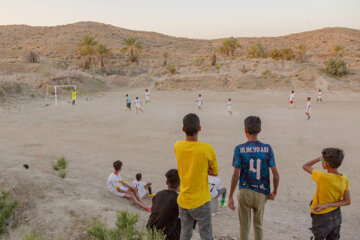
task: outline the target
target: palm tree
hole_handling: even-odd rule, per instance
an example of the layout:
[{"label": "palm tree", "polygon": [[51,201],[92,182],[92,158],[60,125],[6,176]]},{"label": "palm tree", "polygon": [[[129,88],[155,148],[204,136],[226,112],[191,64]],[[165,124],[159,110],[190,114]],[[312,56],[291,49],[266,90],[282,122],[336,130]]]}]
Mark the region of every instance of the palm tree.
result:
[{"label": "palm tree", "polygon": [[138,60],[138,53],[140,53],[142,48],[141,43],[136,41],[139,39],[133,37],[129,37],[129,38],[123,40],[123,44],[127,46],[122,49],[122,50],[125,54],[126,53],[128,52],[130,56],[129,57],[131,62],[137,62]]},{"label": "palm tree", "polygon": [[87,34],[84,34],[82,38],[79,40],[78,47],[79,47],[78,50],[80,54],[80,56],[85,56],[85,60],[84,69],[89,69],[91,64],[93,63],[93,56],[95,53],[95,47],[97,44],[97,42],[94,37],[91,36]]},{"label": "palm tree", "polygon": [[345,47],[343,46],[337,45],[333,45],[332,48],[335,58],[336,57],[343,51]]},{"label": "palm tree", "polygon": [[169,55],[168,52],[164,52],[163,54],[164,60],[163,66],[166,66],[167,64],[167,59]]},{"label": "palm tree", "polygon": [[227,55],[225,56],[229,57],[231,52],[231,56],[234,56],[234,53],[237,48],[242,48],[242,47],[235,38],[231,37],[232,38],[226,39],[224,40],[222,44],[223,45],[219,47],[219,52],[224,55]]},{"label": "palm tree", "polygon": [[302,44],[296,47],[297,51],[297,53],[296,51],[298,61],[304,61],[306,57],[306,53],[307,49],[306,45]]},{"label": "palm tree", "polygon": [[100,64],[102,69],[104,69],[105,65],[104,67],[104,60],[106,56],[110,53],[110,49],[108,49],[106,45],[102,43],[98,43],[96,47],[96,51],[98,55],[100,58]]}]

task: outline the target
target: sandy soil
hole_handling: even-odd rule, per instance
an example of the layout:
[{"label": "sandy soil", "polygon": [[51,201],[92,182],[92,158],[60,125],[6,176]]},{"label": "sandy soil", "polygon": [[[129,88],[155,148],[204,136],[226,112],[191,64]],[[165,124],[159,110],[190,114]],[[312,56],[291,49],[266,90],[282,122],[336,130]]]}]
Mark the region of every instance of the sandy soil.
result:
[{"label": "sandy soil", "polygon": [[[204,103],[204,110],[198,111],[194,102],[198,92],[182,91],[152,91],[152,105],[144,107],[145,113],[128,112],[124,110],[124,98],[125,90],[120,90],[93,97],[92,101],[87,101],[82,96],[76,106],[72,106],[66,101],[60,101],[59,107],[42,107],[43,102],[39,100],[25,105],[20,105],[7,109],[0,108],[0,169],[0,189],[11,189],[26,202],[22,224],[12,232],[11,238],[16,239],[32,229],[44,232],[49,239],[61,238],[70,239],[79,238],[84,230],[80,225],[81,219],[97,218],[112,226],[116,217],[116,211],[124,208],[140,214],[141,225],[145,223],[149,214],[130,204],[127,200],[116,197],[108,193],[106,186],[107,177],[112,171],[112,161],[119,159],[124,163],[122,175],[127,182],[131,182],[137,172],[142,172],[145,181],[152,181],[155,192],[165,188],[165,173],[168,169],[177,167],[173,149],[174,141],[184,139],[181,129],[182,117],[188,112],[197,112],[201,119],[203,130],[200,134],[200,140],[212,144],[217,154],[222,184],[229,188],[232,171],[232,154],[235,146],[246,141],[243,129],[243,119],[249,115],[259,115],[263,120],[263,130],[259,138],[264,142],[272,144],[280,174],[280,188],[276,200],[267,204],[264,220],[265,239],[309,239],[311,220],[309,215],[308,206],[316,187],[309,174],[305,173],[301,167],[304,162],[318,157],[322,148],[332,146],[344,148],[346,156],[340,171],[349,176],[352,205],[343,209],[342,240],[358,239],[360,231],[360,191],[356,184],[360,182],[360,163],[356,159],[360,154],[359,141],[360,97],[354,93],[324,93],[324,103],[318,104],[313,100],[312,119],[307,122],[305,116],[305,98],[309,95],[316,99],[316,91],[310,92],[296,93],[296,109],[288,109],[288,92],[260,91],[218,92],[203,91]],[[214,235],[219,236],[239,237],[239,225],[236,212],[224,207],[213,219]],[[59,179],[52,170],[50,164],[63,154],[69,162],[67,179]],[[232,97],[234,114],[230,117],[226,110],[226,99]],[[138,95],[144,101],[143,89],[127,91],[133,99]],[[30,165],[30,170],[24,170],[22,166],[25,162]]]}]

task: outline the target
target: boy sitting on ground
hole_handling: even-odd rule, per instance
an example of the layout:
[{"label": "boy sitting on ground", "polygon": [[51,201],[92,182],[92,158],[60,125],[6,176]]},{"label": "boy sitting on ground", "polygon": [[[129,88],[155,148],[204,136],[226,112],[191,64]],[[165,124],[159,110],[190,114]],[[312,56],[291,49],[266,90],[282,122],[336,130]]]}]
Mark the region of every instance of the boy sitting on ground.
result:
[{"label": "boy sitting on ground", "polygon": [[181,226],[179,216],[179,208],[177,202],[180,180],[177,169],[171,169],[165,174],[167,181],[166,179],[166,183],[169,189],[160,191],[155,196],[152,201],[153,204],[151,210],[151,214],[146,227],[152,229],[163,230],[167,240],[176,240],[180,239],[180,234]]},{"label": "boy sitting on ground", "polygon": [[151,212],[151,208],[142,202],[138,192],[137,188],[132,187],[125,183],[122,179],[120,175],[120,173],[122,166],[122,162],[118,160],[113,163],[113,166],[115,170],[115,171],[109,175],[108,182],[107,181],[109,191],[117,196],[124,197],[130,199],[136,204],[142,208],[149,212]]},{"label": "boy sitting on ground", "polygon": [[220,188],[220,179],[213,174],[211,168],[209,171],[208,181],[209,179],[209,184],[211,199],[217,198],[220,196],[222,196],[221,201],[221,207],[225,207],[227,206],[225,202],[226,200],[226,187]]},{"label": "boy sitting on ground", "polygon": [[142,181],[142,175],[143,174],[140,173],[136,174],[136,180],[133,181],[133,187],[137,188],[140,198],[144,198],[142,197],[146,196],[148,190],[148,196],[151,197],[155,195],[155,194],[152,193],[152,191],[151,187],[152,183],[150,182],[146,182]]},{"label": "boy sitting on ground", "polygon": [[[316,240],[321,240],[325,239],[330,240],[340,239],[340,229],[342,218],[340,208],[341,206],[350,205],[349,179],[345,175],[338,172],[337,170],[340,166],[345,155],[341,149],[333,148],[327,148],[322,150],[322,156],[303,165],[303,169],[312,175],[312,179],[317,183],[317,189],[313,198],[310,208],[312,220],[312,226],[311,230]],[[322,162],[322,166],[328,173],[314,169],[311,167],[318,162]]]}]

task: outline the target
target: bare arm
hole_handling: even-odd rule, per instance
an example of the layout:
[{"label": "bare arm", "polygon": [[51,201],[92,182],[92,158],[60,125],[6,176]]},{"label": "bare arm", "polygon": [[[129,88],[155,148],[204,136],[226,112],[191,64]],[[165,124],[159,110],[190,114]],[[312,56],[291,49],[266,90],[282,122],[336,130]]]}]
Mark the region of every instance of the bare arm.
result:
[{"label": "bare arm", "polygon": [[276,195],[277,195],[277,193],[279,182],[279,178],[280,180],[279,174],[276,167],[272,167],[271,169],[273,176],[273,190],[268,198],[270,200],[274,200]]},{"label": "bare arm", "polygon": [[318,158],[317,158],[304,164],[303,167],[304,170],[309,173],[312,174],[313,169],[312,166],[318,162],[320,161],[320,157]]},{"label": "bare arm", "polygon": [[324,209],[326,209],[330,207],[339,207],[349,205],[351,204],[350,192],[347,189],[344,193],[343,198],[341,201],[329,203],[324,204],[315,206],[312,209],[315,213],[320,211]]},{"label": "bare arm", "polygon": [[230,189],[228,205],[230,209],[235,210],[235,207],[233,198],[233,194],[236,188],[240,175],[240,169],[236,168],[234,168],[234,170],[231,181],[231,185]]}]

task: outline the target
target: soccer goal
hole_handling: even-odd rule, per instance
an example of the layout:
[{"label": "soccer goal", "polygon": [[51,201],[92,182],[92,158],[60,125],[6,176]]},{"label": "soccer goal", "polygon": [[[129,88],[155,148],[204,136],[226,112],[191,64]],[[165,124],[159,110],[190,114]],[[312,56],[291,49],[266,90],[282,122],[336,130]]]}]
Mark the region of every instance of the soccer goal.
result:
[{"label": "soccer goal", "polygon": [[54,94],[54,105],[57,106],[58,104],[58,97],[59,89],[65,88],[66,89],[71,89],[71,88],[75,90],[76,92],[76,85],[55,85],[53,86],[47,86],[46,98],[45,102],[45,106],[48,106],[49,97],[49,93],[51,90],[51,94]]}]

